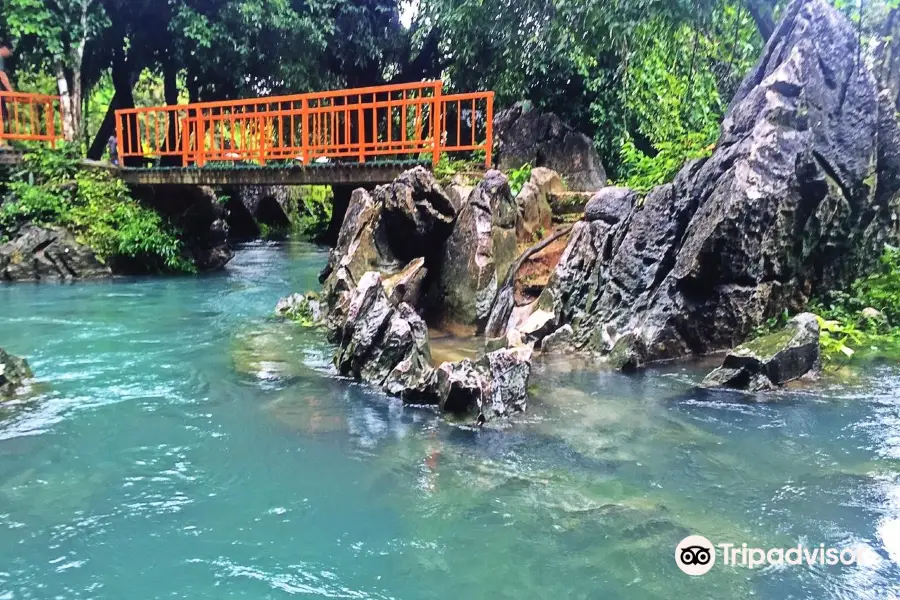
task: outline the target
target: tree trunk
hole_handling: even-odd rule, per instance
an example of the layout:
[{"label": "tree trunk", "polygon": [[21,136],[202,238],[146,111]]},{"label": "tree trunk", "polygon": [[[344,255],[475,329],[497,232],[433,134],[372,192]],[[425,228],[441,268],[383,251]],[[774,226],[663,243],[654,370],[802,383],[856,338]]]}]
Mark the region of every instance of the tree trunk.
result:
[{"label": "tree trunk", "polygon": [[[131,61],[125,58],[123,49],[116,52],[112,67],[112,77],[115,93],[100,127],[88,152],[88,158],[98,160],[103,157],[109,137],[115,134],[116,130],[115,111],[121,109],[134,108],[133,86],[135,81],[130,65]],[[136,122],[131,122],[130,131],[124,132],[133,140],[139,140]],[[136,160],[130,158],[129,163],[141,163],[140,159]],[[120,152],[124,149],[120,148]]]},{"label": "tree trunk", "polygon": [[63,135],[67,142],[75,142],[81,127],[81,96],[80,75],[69,74],[60,61],[57,66],[57,79],[59,87],[62,116]]},{"label": "tree trunk", "polygon": [[96,135],[87,153],[87,158],[94,160],[101,160],[105,152],[108,139],[114,133],[115,127],[115,112],[120,106],[119,94],[116,92],[113,97],[103,119]]},{"label": "tree trunk", "polygon": [[[177,77],[178,67],[174,60],[171,56],[167,56],[163,62],[164,93],[165,101],[168,106],[173,106],[178,104],[178,96]],[[180,121],[178,113],[174,112],[168,112],[168,123],[166,140],[164,149],[168,151],[176,151],[178,148],[177,133],[177,129],[180,125]],[[167,165],[181,164],[181,159],[178,157],[163,157],[162,164]]]}]

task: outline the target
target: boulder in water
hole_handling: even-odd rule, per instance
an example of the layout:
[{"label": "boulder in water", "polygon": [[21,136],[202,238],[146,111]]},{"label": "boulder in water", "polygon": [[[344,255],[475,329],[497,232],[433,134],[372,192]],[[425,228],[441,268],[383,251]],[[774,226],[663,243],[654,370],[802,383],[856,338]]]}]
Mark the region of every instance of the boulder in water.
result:
[{"label": "boulder in water", "polygon": [[24,381],[32,377],[32,373],[26,361],[10,354],[0,348],[0,399],[7,398],[13,395],[18,388],[21,387]]},{"label": "boulder in water", "polygon": [[319,299],[318,295],[311,293],[301,294],[297,293],[281,299],[277,304],[275,309],[276,315],[292,320],[306,326],[312,326],[321,323],[324,318],[324,313],[321,301]]},{"label": "boulder in water", "polygon": [[729,352],[722,366],[709,374],[702,384],[707,387],[724,387],[754,392],[771,389],[817,371],[820,365],[820,330],[816,314],[804,313],[793,318],[782,331],[761,337],[741,345]]},{"label": "boulder in water", "polygon": [[430,371],[429,375],[417,387],[407,390],[403,395],[405,402],[416,404],[438,405],[442,412],[469,418],[479,424],[525,410],[527,402],[527,385],[531,370],[531,349],[525,345],[514,348],[498,350],[487,354],[477,360],[467,359],[451,363],[445,363]]}]

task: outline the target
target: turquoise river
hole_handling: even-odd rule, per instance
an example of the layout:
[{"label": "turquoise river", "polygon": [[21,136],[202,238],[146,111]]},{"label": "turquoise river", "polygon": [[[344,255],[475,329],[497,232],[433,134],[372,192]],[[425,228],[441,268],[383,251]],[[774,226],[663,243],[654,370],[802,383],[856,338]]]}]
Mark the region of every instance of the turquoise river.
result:
[{"label": "turquoise river", "polygon": [[[278,297],[313,288],[326,254],[301,243],[257,243],[242,247],[226,272],[202,277],[127,279],[95,283],[0,286],[0,346],[29,360],[37,377],[28,395],[0,407],[0,600],[300,598],[447,600],[612,599],[888,599],[900,593],[900,367],[878,364],[852,380],[778,394],[774,403],[750,404],[733,395],[710,395],[694,387],[706,366],[677,365],[630,377],[577,366],[571,359],[536,364],[528,413],[480,431],[448,424],[428,410],[413,409],[334,375],[323,336],[271,318]],[[674,564],[675,544],[689,534],[766,549],[821,545],[852,551],[866,560],[860,565],[775,565],[755,569],[719,563],[704,577],[685,576]],[[465,353],[465,345],[438,341],[436,354]]]}]

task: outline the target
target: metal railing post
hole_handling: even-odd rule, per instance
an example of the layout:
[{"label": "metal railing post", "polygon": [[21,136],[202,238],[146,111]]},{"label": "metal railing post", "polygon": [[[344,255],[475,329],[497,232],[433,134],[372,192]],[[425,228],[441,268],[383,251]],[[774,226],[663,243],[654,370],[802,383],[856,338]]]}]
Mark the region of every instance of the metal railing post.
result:
[{"label": "metal railing post", "polygon": [[494,103],[494,92],[489,92],[487,96],[486,125],[485,158],[485,165],[489,170],[492,166],[493,150],[493,125]]},{"label": "metal railing post", "polygon": [[302,161],[304,166],[309,164],[309,158],[308,143],[307,139],[309,116],[308,112],[309,110],[307,98],[303,97],[301,101],[301,152]]},{"label": "metal railing post", "polygon": [[[126,150],[126,147],[124,143],[124,137],[122,123],[122,119],[126,118],[124,114],[116,113],[116,131],[117,145],[119,156],[119,166],[124,166],[124,158],[130,150],[130,148]],[[55,123],[54,125],[54,131],[55,129]]]},{"label": "metal railing post", "polygon": [[264,166],[266,162],[266,130],[267,126],[265,117],[260,116],[257,120],[258,121],[259,151],[259,161],[261,166]]},{"label": "metal railing post", "polygon": [[196,162],[198,167],[202,167],[205,166],[206,160],[206,141],[204,117],[202,111],[198,111],[197,124],[197,157]]},{"label": "metal railing post", "polygon": [[362,98],[360,94],[359,103],[360,101],[360,106],[358,109],[358,126],[359,148],[359,163],[366,163],[365,148],[365,126],[364,111],[362,107]]},{"label": "metal railing post", "polygon": [[182,138],[182,166],[187,167],[189,163],[189,145],[190,141],[189,120],[187,116],[181,120]]},{"label": "metal railing post", "polygon": [[443,132],[443,122],[442,90],[443,86],[442,81],[436,81],[434,89],[434,112],[433,110],[434,124],[432,129],[433,147],[433,167],[437,167],[440,160],[441,152],[441,143]]}]

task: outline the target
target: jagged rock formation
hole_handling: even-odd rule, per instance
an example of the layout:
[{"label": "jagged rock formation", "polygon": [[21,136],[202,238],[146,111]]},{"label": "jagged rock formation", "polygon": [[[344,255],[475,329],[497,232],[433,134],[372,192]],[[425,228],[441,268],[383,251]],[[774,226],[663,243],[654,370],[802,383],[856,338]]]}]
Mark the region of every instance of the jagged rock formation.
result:
[{"label": "jagged rock formation", "polygon": [[816,371],[820,369],[820,330],[816,314],[803,313],[791,319],[783,330],[740,345],[728,354],[722,366],[709,374],[702,383],[707,387],[726,387],[754,392],[772,389]]},{"label": "jagged rock formation", "polygon": [[435,310],[438,322],[473,327],[483,327],[489,318],[492,304],[499,287],[517,256],[516,228],[518,209],[512,197],[507,177],[498,171],[494,170],[488,172],[469,197],[459,214],[443,250],[440,261],[441,269],[438,284],[430,291],[430,301]]},{"label": "jagged rock formation", "polygon": [[549,231],[553,225],[553,214],[549,201],[551,194],[563,193],[567,190],[558,173],[547,168],[539,167],[532,170],[530,180],[526,182],[516,197],[516,202],[518,209],[518,217],[516,226],[517,234],[517,240],[521,243],[533,242],[540,238],[541,234]]},{"label": "jagged rock formation", "polygon": [[497,141],[497,157],[499,168],[504,171],[517,168],[527,163],[535,167],[546,167],[559,173],[571,191],[595,192],[607,184],[606,173],[592,140],[587,136],[574,130],[553,113],[541,113],[519,102],[511,108],[497,114],[494,120],[494,130]]},{"label": "jagged rock formation", "polygon": [[672,183],[652,190],[641,205],[634,205],[627,192],[604,192],[610,196],[588,208],[587,219],[577,225],[552,280],[539,303],[554,314],[556,328],[571,324],[574,347],[608,353],[616,346],[627,364],[710,352],[733,347],[762,322],[786,309],[801,310],[813,293],[840,288],[871,267],[881,253],[884,243],[897,240],[900,203],[900,148],[894,107],[871,72],[858,62],[857,29],[824,0],[796,0],[788,6],[757,67],[746,78],[728,110],[716,150],[711,158],[686,165]]},{"label": "jagged rock formation", "polygon": [[24,381],[32,377],[32,373],[26,361],[10,354],[0,348],[0,400],[12,396]]},{"label": "jagged rock formation", "polygon": [[370,271],[377,271],[386,277],[397,274],[415,258],[425,259],[422,267],[427,271],[421,274],[423,281],[432,269],[435,258],[439,255],[451,230],[456,214],[453,204],[427,170],[419,167],[405,173],[392,184],[377,187],[373,194],[361,188],[353,192],[335,247],[330,253],[328,263],[320,278],[325,287],[327,303],[333,304],[335,288],[339,293],[355,288],[364,274]]},{"label": "jagged rock formation", "polygon": [[9,242],[0,245],[0,281],[23,281],[66,280],[107,277],[111,275],[110,267],[100,262],[90,248],[77,242],[73,234],[64,228],[27,225],[12,234]]},{"label": "jagged rock formation", "polygon": [[427,326],[411,305],[397,299],[385,285],[379,272],[369,271],[362,276],[356,288],[343,293],[341,300],[328,320],[329,337],[338,345],[334,361],[340,373],[371,384],[394,396],[401,396],[407,403],[439,406],[441,411],[470,417],[477,424],[524,409],[527,396],[527,383],[530,372],[530,348],[503,350],[486,355],[478,361],[465,360],[458,363],[445,363],[434,369],[432,364]]},{"label": "jagged rock formation", "polygon": [[[334,363],[340,374],[368,383],[409,403],[434,405],[446,412],[465,415],[478,423],[525,408],[531,349],[526,347],[491,353],[476,361],[443,364],[434,368],[424,314],[459,316],[458,305],[470,306],[469,322],[474,324],[479,291],[494,286],[482,296],[489,309],[497,279],[506,271],[496,263],[498,254],[510,262],[514,259],[517,212],[505,175],[492,171],[474,191],[452,185],[446,192],[426,169],[416,168],[403,174],[391,184],[377,187],[372,193],[360,188],[352,194],[335,246],[320,277],[324,287],[321,306],[329,341],[337,345]],[[310,296],[295,295],[279,302],[278,312],[287,316],[300,312],[304,322],[309,321]]]}]

